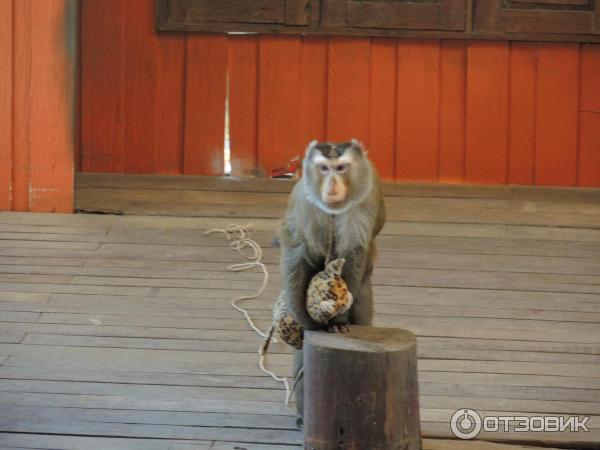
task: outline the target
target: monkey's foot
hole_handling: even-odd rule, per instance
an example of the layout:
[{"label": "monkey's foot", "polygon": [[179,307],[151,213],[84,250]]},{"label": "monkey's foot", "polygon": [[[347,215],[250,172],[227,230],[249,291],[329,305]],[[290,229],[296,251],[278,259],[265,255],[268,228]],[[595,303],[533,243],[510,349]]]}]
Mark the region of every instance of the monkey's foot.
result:
[{"label": "monkey's foot", "polygon": [[350,331],[348,325],[344,324],[329,324],[326,330],[330,333],[345,333]]}]

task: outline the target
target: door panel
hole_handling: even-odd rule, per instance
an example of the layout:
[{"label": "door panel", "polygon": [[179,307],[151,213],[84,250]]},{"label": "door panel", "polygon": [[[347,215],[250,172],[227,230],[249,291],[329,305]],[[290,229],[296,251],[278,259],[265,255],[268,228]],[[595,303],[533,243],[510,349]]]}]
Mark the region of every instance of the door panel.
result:
[{"label": "door panel", "polygon": [[310,16],[309,0],[178,0],[157,0],[157,21],[159,28],[163,26],[179,26],[200,31],[244,31],[248,26],[265,25],[308,25]]},{"label": "door panel", "polygon": [[537,33],[548,34],[598,34],[600,30],[598,23],[600,19],[600,2],[593,0],[477,0],[475,4],[475,12],[474,31],[482,33],[524,33],[533,34]]},{"label": "door panel", "polygon": [[321,25],[325,27],[347,27],[370,28],[430,30],[465,30],[465,24],[466,0],[417,1],[391,0],[366,1],[358,0],[323,0]]}]

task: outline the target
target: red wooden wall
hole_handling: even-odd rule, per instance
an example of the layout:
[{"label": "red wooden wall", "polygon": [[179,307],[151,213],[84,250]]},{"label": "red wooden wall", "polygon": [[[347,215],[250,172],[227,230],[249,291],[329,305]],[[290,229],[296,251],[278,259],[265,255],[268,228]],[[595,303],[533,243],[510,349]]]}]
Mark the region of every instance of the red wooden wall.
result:
[{"label": "red wooden wall", "polygon": [[0,0],[0,210],[72,212],[76,116],[75,109],[76,31],[75,10],[76,4],[67,0],[55,0],[42,4],[34,0]]},{"label": "red wooden wall", "polygon": [[600,186],[600,45],[474,41],[404,40],[400,39],[237,35],[157,34],[154,30],[153,4],[152,0],[82,1],[81,171],[175,174],[222,174],[226,97],[228,91],[233,174],[267,173],[301,152],[311,139],[345,140],[353,137],[364,141],[382,175],[389,180],[464,183],[532,184],[564,186]]}]

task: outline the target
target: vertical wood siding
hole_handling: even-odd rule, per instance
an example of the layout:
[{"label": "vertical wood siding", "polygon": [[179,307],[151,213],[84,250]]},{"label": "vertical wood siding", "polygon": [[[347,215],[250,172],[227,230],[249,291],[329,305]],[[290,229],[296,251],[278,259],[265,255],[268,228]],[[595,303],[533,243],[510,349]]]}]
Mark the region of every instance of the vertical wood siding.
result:
[{"label": "vertical wood siding", "polygon": [[465,169],[465,120],[466,102],[464,101],[466,94],[467,43],[463,41],[447,41],[441,43],[439,72],[439,119],[438,148],[437,181],[451,183],[463,182]]},{"label": "vertical wood siding", "polygon": [[438,40],[424,40],[422,41],[399,41],[397,49],[397,116],[396,125],[397,129],[396,152],[396,179],[412,181],[437,181],[438,163],[439,108],[440,102],[439,88],[440,58],[440,44]]},{"label": "vertical wood siding", "polygon": [[[190,175],[219,174],[223,171],[224,159],[223,145],[224,141],[226,83],[227,75],[228,49],[227,35],[215,35],[213,36],[189,36],[186,45],[185,107],[184,130],[183,173]],[[158,164],[159,170],[172,171],[163,164]],[[173,165],[173,172],[178,168]],[[212,156],[206,159],[206,154]],[[172,151],[176,152],[177,146]]]},{"label": "vertical wood siding", "polygon": [[[194,160],[184,157],[184,124],[191,119],[189,132],[194,133],[194,119],[202,112],[194,111],[188,117],[184,95],[186,88],[186,61],[191,70],[198,67],[194,60],[198,52],[194,40],[186,47],[185,35],[177,34],[156,34],[154,30],[154,5],[151,1],[128,0],[111,1],[97,0],[82,1],[81,44],[81,147],[80,164],[83,171],[93,171],[171,174],[185,173]],[[212,91],[201,98],[191,98],[188,103],[195,109],[198,101],[208,101]],[[193,80],[198,82],[201,74],[193,74]],[[191,97],[197,92],[191,90]]]},{"label": "vertical wood siding", "polygon": [[508,182],[512,184],[534,184],[534,163],[536,139],[536,98],[537,48],[536,44],[524,43],[514,43],[511,48],[510,55],[510,63],[509,84],[510,88],[509,99],[508,160]]},{"label": "vertical wood siding", "polygon": [[12,164],[12,149],[13,127],[12,112],[13,100],[12,83],[14,70],[13,65],[13,0],[0,0],[0,45],[0,161],[3,161],[0,165],[0,210],[12,210],[13,205],[12,196]]},{"label": "vertical wood siding", "polygon": [[[258,48],[258,152],[257,156],[259,169],[268,169],[279,166],[290,159],[297,153],[297,149],[302,148],[303,142],[301,134],[301,101],[302,97],[301,68],[301,40],[294,36],[277,37],[273,36],[259,36]],[[231,97],[230,101],[234,103],[235,99]],[[236,153],[233,146],[232,153]],[[236,82],[231,80],[232,85]]]},{"label": "vertical wood siding", "polygon": [[236,101],[229,102],[229,114],[230,146],[236,150],[231,154],[232,173],[236,175],[243,174],[253,174],[258,166],[258,131],[257,127],[258,119],[258,41],[255,37],[239,36],[231,36],[228,41],[229,53],[228,75],[230,80],[236,80],[236,83],[229,83],[229,98]]},{"label": "vertical wood siding", "polygon": [[534,180],[536,184],[549,185],[575,185],[577,180],[578,135],[577,131],[579,118],[578,113],[580,50],[578,44],[562,44],[551,48],[545,47],[538,48],[537,56],[536,115],[536,139],[534,169]]},{"label": "vertical wood siding", "polygon": [[392,39],[381,39],[371,43],[369,104],[368,119],[368,145],[371,159],[378,168],[381,175],[387,179],[395,179],[396,173],[396,155],[394,150],[397,137],[396,133],[397,77],[397,56],[396,41]]},{"label": "vertical wood siding", "polygon": [[222,175],[225,132],[225,103],[228,91],[232,170],[234,175],[266,174],[303,152],[310,139],[360,139],[368,146],[371,156],[385,179],[404,181],[556,185],[561,186],[600,186],[600,45],[471,41],[411,40],[374,38],[180,34],[154,33],[151,2],[87,0],[82,3],[82,125],[81,170],[90,171]]},{"label": "vertical wood siding", "polygon": [[73,206],[73,179],[75,144],[75,46],[68,43],[74,37],[75,15],[75,3],[67,0],[59,0],[47,3],[42,9],[36,0],[0,0],[0,210],[70,212]]},{"label": "vertical wood siding", "polygon": [[600,45],[586,45],[581,48],[580,63],[580,81],[579,113],[578,170],[578,185],[594,187],[600,186]]}]

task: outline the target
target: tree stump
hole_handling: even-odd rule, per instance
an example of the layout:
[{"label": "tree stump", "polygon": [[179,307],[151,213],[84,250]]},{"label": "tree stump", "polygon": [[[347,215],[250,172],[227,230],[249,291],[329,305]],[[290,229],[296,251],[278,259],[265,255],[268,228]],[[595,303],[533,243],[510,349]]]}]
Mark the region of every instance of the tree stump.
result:
[{"label": "tree stump", "polygon": [[421,450],[421,441],[418,396],[416,340],[412,333],[400,329],[351,326],[350,332],[345,334],[332,334],[320,331],[306,332],[304,343],[304,410],[305,450]]}]

